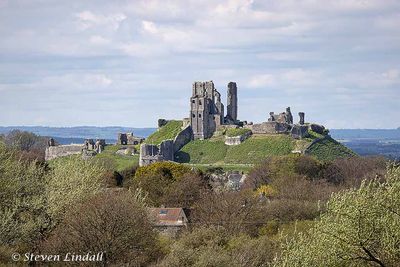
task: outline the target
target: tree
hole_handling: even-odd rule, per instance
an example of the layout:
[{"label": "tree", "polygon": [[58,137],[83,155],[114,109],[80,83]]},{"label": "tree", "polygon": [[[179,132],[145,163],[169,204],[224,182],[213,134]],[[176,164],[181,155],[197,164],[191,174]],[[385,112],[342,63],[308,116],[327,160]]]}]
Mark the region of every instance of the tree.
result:
[{"label": "tree", "polygon": [[277,250],[277,243],[264,236],[259,238],[251,238],[246,235],[232,235],[228,233],[223,229],[212,226],[204,228],[200,227],[185,235],[172,245],[170,253],[157,266],[161,267],[166,266],[193,266],[244,267],[269,266],[269,263],[272,262]]},{"label": "tree", "polygon": [[148,216],[146,208],[140,200],[130,190],[122,190],[116,191],[109,190],[91,197],[73,207],[69,207],[65,214],[64,218],[54,231],[46,242],[42,245],[43,253],[55,253],[64,254],[68,252],[93,252],[94,254],[100,252],[105,252],[104,260],[101,264],[105,266],[114,265],[123,266],[142,266],[147,265],[159,257],[160,249],[157,239],[157,235],[153,230]]},{"label": "tree", "polygon": [[38,160],[44,161],[45,151],[47,144],[47,138],[39,136],[35,134],[30,132],[17,130],[13,130],[4,137],[4,141],[7,147],[14,149],[20,152],[23,157],[31,161]]},{"label": "tree", "polygon": [[201,199],[194,205],[192,213],[192,220],[196,225],[207,226],[218,226],[223,228],[231,234],[237,234],[242,232],[254,235],[258,234],[258,228],[264,221],[264,214],[260,211],[262,211],[260,203],[251,191],[243,191],[241,192],[220,192],[222,193],[209,192],[203,194]]},{"label": "tree", "polygon": [[15,246],[28,251],[34,249],[38,241],[46,231],[50,224],[50,217],[47,211],[47,203],[43,188],[46,186],[45,169],[34,162],[28,162],[21,159],[16,151],[8,149],[4,144],[0,143],[0,262],[9,262],[11,253],[8,249],[15,251]]},{"label": "tree", "polygon": [[180,181],[185,174],[193,173],[191,169],[185,165],[171,162],[159,162],[146,166],[140,167],[136,170],[135,175],[133,182],[133,187],[141,188],[148,193],[148,198],[151,205],[156,206],[163,204],[165,196],[170,192],[170,187],[175,183]]},{"label": "tree", "polygon": [[282,255],[275,265],[280,266],[397,266],[400,260],[400,166],[393,166],[388,168],[384,183],[378,179],[366,180],[362,183],[359,189],[351,189],[336,194],[329,200],[326,212],[322,214],[321,218],[307,234],[301,234],[294,240],[288,242]]},{"label": "tree", "polygon": [[211,189],[205,176],[194,172],[184,174],[182,178],[176,181],[169,185],[164,194],[162,200],[163,204],[169,207],[180,207],[189,208],[193,206],[201,197],[203,193],[204,193]]},{"label": "tree", "polygon": [[94,160],[83,160],[79,157],[70,157],[66,159],[61,159],[53,161],[51,165],[51,170],[47,173],[48,185],[46,189],[46,192],[49,204],[49,211],[56,221],[61,216],[68,207],[94,195],[102,190],[105,186],[105,179],[106,169],[100,164]]}]

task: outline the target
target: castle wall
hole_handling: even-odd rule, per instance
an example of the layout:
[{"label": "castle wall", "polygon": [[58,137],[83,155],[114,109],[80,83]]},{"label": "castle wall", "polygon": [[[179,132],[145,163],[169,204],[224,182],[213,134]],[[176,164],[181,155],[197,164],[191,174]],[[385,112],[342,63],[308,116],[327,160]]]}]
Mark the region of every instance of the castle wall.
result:
[{"label": "castle wall", "polygon": [[172,140],[165,140],[159,145],[147,144],[143,144],[140,146],[139,165],[140,166],[145,166],[155,162],[166,161],[173,161],[174,159],[174,141]]},{"label": "castle wall", "polygon": [[193,133],[191,128],[189,124],[187,127],[186,127],[175,137],[174,142],[174,153],[178,151],[185,145],[190,142],[193,138]]},{"label": "castle wall", "polygon": [[45,155],[45,159],[46,161],[61,157],[72,155],[81,154],[84,147],[82,144],[70,144],[72,145],[67,145],[51,146],[46,148]]},{"label": "castle wall", "polygon": [[244,127],[251,129],[254,134],[271,134],[288,133],[290,125],[286,123],[282,123],[274,121],[267,121],[269,122],[264,122],[259,124],[247,125]]}]

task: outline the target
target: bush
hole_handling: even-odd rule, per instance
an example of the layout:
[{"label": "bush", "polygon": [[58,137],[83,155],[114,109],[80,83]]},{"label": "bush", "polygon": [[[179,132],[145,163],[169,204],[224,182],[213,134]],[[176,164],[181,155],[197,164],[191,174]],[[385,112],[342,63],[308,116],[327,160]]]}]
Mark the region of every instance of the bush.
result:
[{"label": "bush", "polygon": [[400,167],[396,166],[387,170],[385,183],[377,179],[365,180],[359,189],[352,189],[335,194],[328,202],[327,209],[321,218],[307,234],[301,234],[294,240],[288,242],[281,257],[277,260],[275,266],[320,266],[322,262],[324,266],[397,266],[400,261],[400,252],[399,248],[400,238]]},{"label": "bush", "polygon": [[158,162],[145,166],[140,167],[136,170],[135,175],[135,179],[141,179],[144,177],[158,175],[169,176],[171,179],[176,180],[180,179],[185,173],[187,173],[191,172],[191,169],[185,165],[167,161],[168,162]]},{"label": "bush", "polygon": [[170,162],[158,162],[146,166],[140,167],[136,170],[135,176],[133,180],[133,187],[144,189],[143,190],[148,193],[148,198],[151,204],[155,206],[161,205],[167,199],[166,195],[173,190],[173,184],[181,180],[184,175],[192,172],[190,168],[184,165],[176,163]]},{"label": "bush", "polygon": [[268,266],[273,259],[278,249],[277,244],[266,237],[255,238],[253,239],[246,235],[229,235],[223,229],[215,227],[201,228],[196,229],[192,232],[187,234],[172,245],[171,251],[157,266],[161,267],[166,266],[225,266],[229,267],[233,266],[244,267]]}]

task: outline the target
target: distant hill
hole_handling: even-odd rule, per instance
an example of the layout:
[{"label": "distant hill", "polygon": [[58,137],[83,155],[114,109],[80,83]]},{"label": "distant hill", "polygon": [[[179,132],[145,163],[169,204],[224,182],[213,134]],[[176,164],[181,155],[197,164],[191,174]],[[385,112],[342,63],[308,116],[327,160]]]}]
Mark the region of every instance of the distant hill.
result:
[{"label": "distant hill", "polygon": [[137,136],[146,137],[152,133],[157,129],[155,128],[134,128],[118,126],[102,127],[87,126],[67,127],[54,127],[32,126],[8,126],[6,127],[0,126],[0,134],[4,134],[9,132],[15,129],[32,132],[38,135],[45,136],[54,137],[58,142],[63,143],[75,143],[86,138],[98,138],[105,139],[109,141],[116,141],[118,132],[133,132]]},{"label": "distant hill", "polygon": [[330,129],[330,133],[333,138],[338,139],[377,139],[381,140],[386,139],[400,139],[400,128],[396,129]]}]

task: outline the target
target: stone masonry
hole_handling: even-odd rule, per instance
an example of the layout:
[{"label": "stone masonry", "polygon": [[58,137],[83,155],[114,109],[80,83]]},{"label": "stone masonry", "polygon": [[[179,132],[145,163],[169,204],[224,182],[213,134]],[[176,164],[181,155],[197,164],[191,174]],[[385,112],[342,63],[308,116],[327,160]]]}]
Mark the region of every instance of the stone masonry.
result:
[{"label": "stone masonry", "polygon": [[192,88],[192,96],[190,99],[190,124],[193,134],[194,139],[205,139],[210,138],[221,125],[232,124],[237,124],[237,102],[237,88],[236,83],[232,82],[228,83],[228,95],[227,116],[224,118],[224,106],[221,101],[221,95],[215,87],[213,81],[208,81],[204,82],[194,82]]},{"label": "stone masonry", "polygon": [[159,144],[160,145],[148,144],[143,144],[140,146],[139,165],[140,166],[145,166],[155,162],[166,161],[173,161],[174,159],[174,141],[172,140],[164,140],[164,141]]}]

